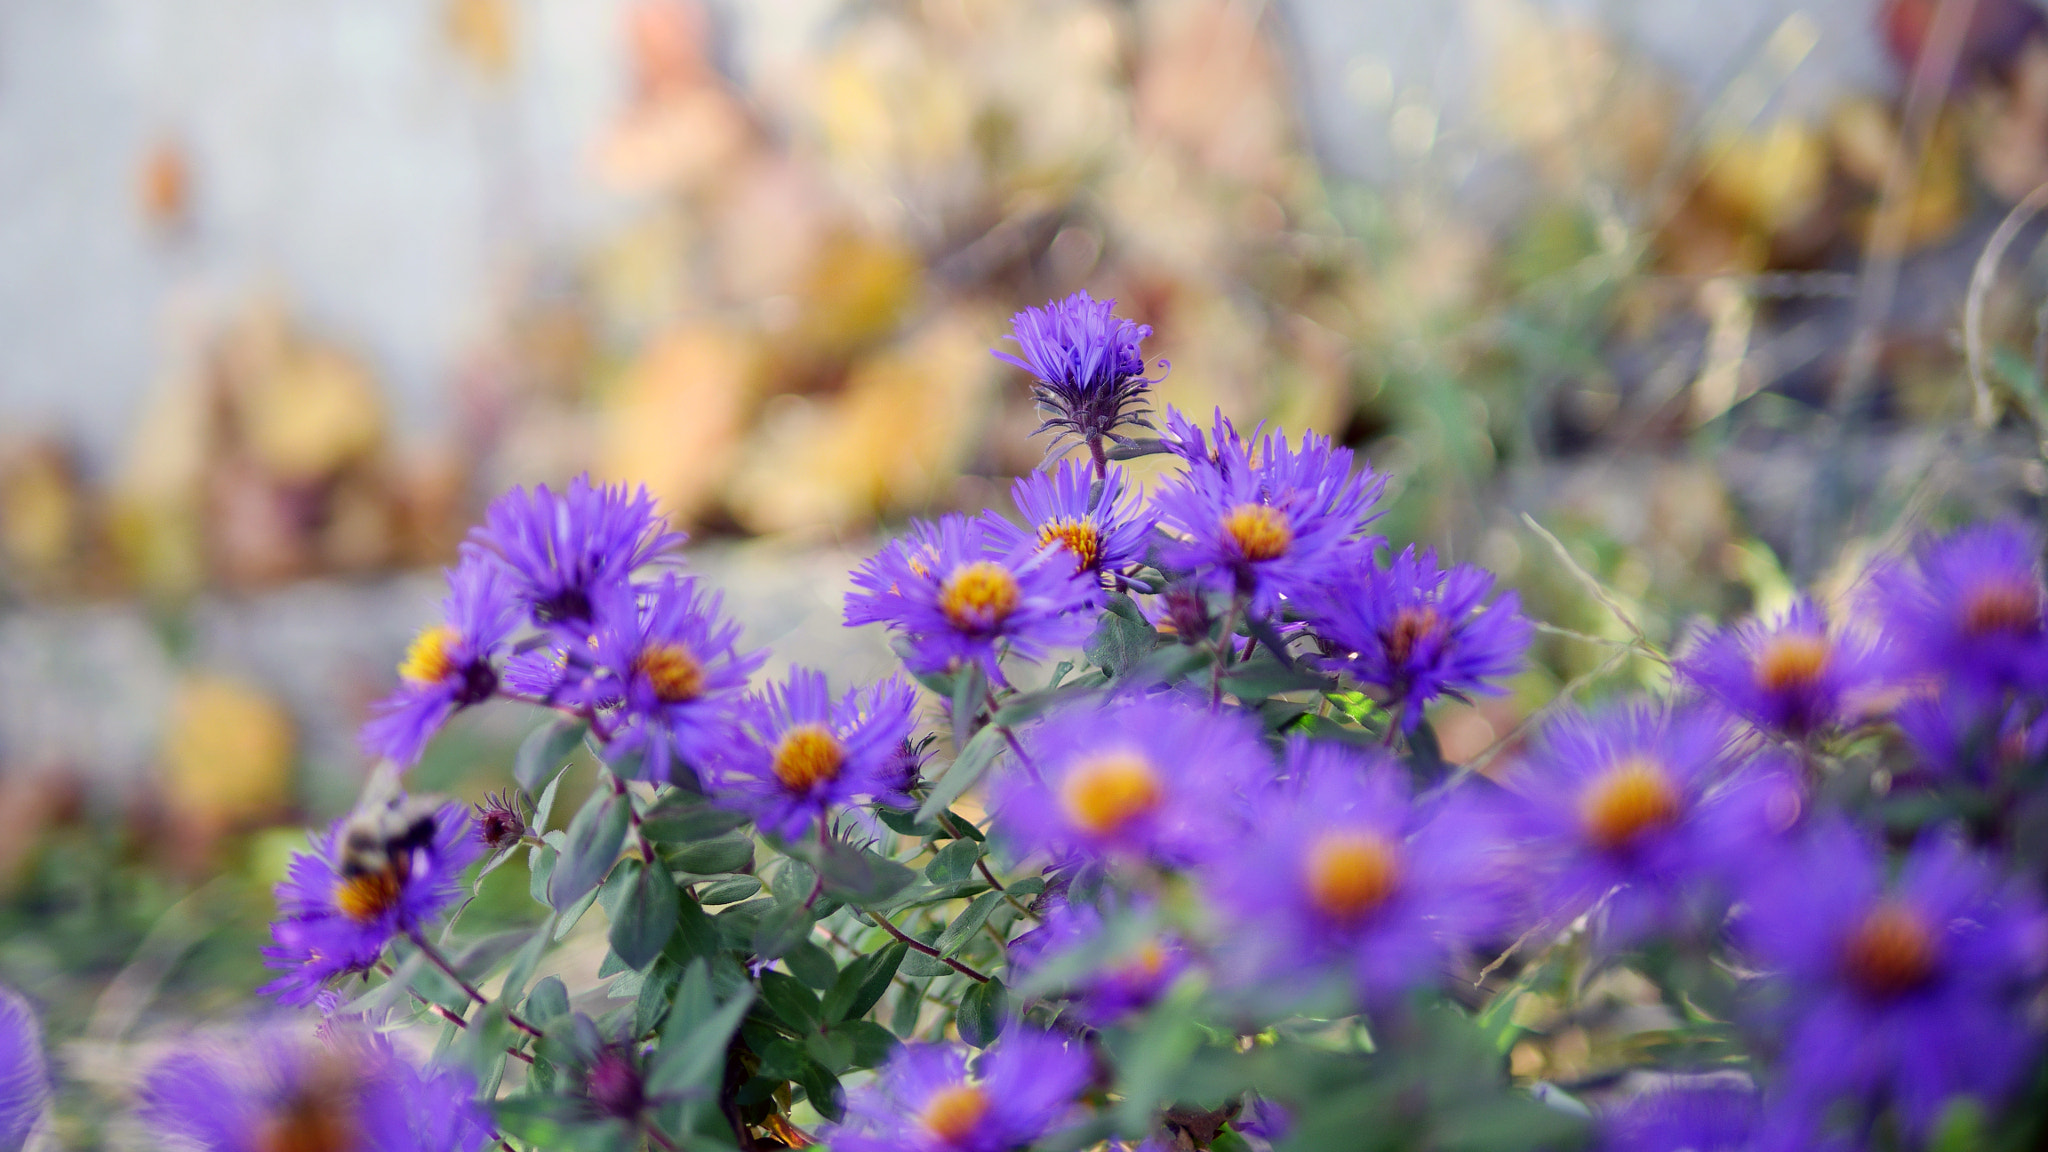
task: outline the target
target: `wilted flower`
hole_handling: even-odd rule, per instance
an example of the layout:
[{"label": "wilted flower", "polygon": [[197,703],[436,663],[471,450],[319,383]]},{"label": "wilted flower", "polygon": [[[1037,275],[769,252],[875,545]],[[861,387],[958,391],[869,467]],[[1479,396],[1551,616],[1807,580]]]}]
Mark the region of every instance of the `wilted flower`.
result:
[{"label": "wilted flower", "polygon": [[1789,1102],[1815,1117],[1838,1101],[1864,1108],[1888,1100],[1914,1133],[1926,1134],[1951,1098],[1964,1093],[1991,1104],[2018,1082],[2039,1042],[2022,1009],[2042,971],[2048,926],[2033,895],[2003,881],[1992,864],[1939,835],[1923,836],[1890,884],[1885,856],[1875,842],[1838,818],[1818,823],[1794,850],[1759,862],[1746,893],[1747,910],[1737,927],[1758,963],[1772,972],[1773,1016],[1784,1031],[1779,1084]]},{"label": "wilted flower", "polygon": [[490,699],[499,685],[493,661],[518,620],[511,585],[494,563],[471,555],[447,572],[450,593],[444,602],[443,622],[424,629],[415,637],[398,668],[400,685],[393,694],[374,706],[375,717],[363,726],[362,741],[367,750],[406,766],[415,762],[430,739],[456,710]]},{"label": "wilted flower", "polygon": [[855,589],[846,596],[845,622],[850,626],[879,621],[905,634],[909,649],[905,663],[919,672],[953,671],[968,664],[979,664],[993,683],[1004,684],[999,658],[1006,653],[1029,661],[1040,657],[1049,646],[1080,643],[1094,626],[1086,614],[1100,594],[1091,580],[1078,575],[1062,550],[1003,551],[986,523],[953,514],[935,523],[914,523],[911,537],[892,542],[852,573]]},{"label": "wilted flower", "polygon": [[491,557],[501,564],[537,626],[560,626],[579,637],[589,626],[597,596],[607,584],[626,582],[634,569],[681,545],[686,536],[668,530],[647,490],[620,485],[592,486],[587,476],[578,476],[559,495],[542,484],[530,490],[515,487],[491,503],[482,526],[473,530],[464,548],[466,555]]},{"label": "wilted flower", "polygon": [[487,1120],[473,1099],[474,1085],[459,1071],[416,1068],[398,1056],[382,1037],[339,1029],[328,1043],[317,1043],[274,1027],[230,1047],[186,1051],[164,1059],[153,1069],[142,1089],[140,1119],[160,1142],[203,1152],[473,1152],[488,1139]]},{"label": "wilted flower", "polygon": [[597,672],[586,689],[565,689],[556,694],[604,709],[599,730],[607,733],[604,759],[613,765],[632,753],[641,756],[641,777],[660,782],[671,780],[676,755],[693,768],[723,739],[734,710],[753,672],[766,660],[767,652],[741,653],[737,648],[741,628],[723,615],[721,595],[701,590],[695,578],[666,573],[659,582],[638,591],[627,585],[613,585],[601,591],[596,602],[597,629],[592,645]]},{"label": "wilted flower", "polygon": [[1313,628],[1336,653],[1326,662],[1361,683],[1377,686],[1410,733],[1423,721],[1425,706],[1442,695],[1464,700],[1472,693],[1496,694],[1504,690],[1493,682],[1518,671],[1534,628],[1519,612],[1519,595],[1511,589],[1489,605],[1484,602],[1494,583],[1490,572],[1466,565],[1441,570],[1432,551],[1417,552],[1411,545],[1386,565],[1362,565],[1349,579],[1329,585],[1307,599]]},{"label": "wilted flower", "polygon": [[1100,577],[1123,570],[1144,558],[1151,534],[1151,519],[1135,498],[1126,493],[1126,476],[1121,468],[1109,467],[1094,500],[1090,498],[1096,482],[1085,465],[1066,459],[1052,473],[1036,472],[1013,483],[1011,496],[1030,528],[1022,533],[1008,521],[992,513],[986,516],[999,550],[1011,554],[1036,547],[1064,549],[1077,571]]},{"label": "wilted flower", "polygon": [[271,924],[274,946],[263,949],[266,964],[285,973],[258,991],[291,1005],[311,1002],[327,978],[370,970],[394,936],[408,934],[420,928],[460,895],[459,874],[481,853],[482,845],[462,803],[436,803],[421,799],[368,808],[336,822],[326,836],[314,840],[314,852],[293,854],[286,879],[276,887],[280,916]]},{"label": "wilted flower", "polygon": [[1801,597],[1779,618],[1770,622],[1753,621],[1728,629],[1704,631],[1695,636],[1686,655],[1675,663],[1675,670],[1738,715],[1759,726],[1796,739],[1850,720],[1850,706],[1882,685],[1886,669],[1876,643],[1864,634],[1830,629],[1826,613],[1809,598]]},{"label": "wilted flower", "polygon": [[1114,315],[1115,300],[1096,301],[1085,291],[1043,306],[1027,308],[1013,317],[1013,336],[1022,357],[998,350],[993,355],[1034,375],[1033,397],[1046,418],[1038,431],[1056,430],[1051,449],[1056,450],[1070,436],[1089,444],[1100,464],[1100,440],[1125,441],[1114,430],[1123,423],[1150,428],[1145,392],[1154,381],[1147,378],[1141,344],[1152,328]]},{"label": "wilted flower", "polygon": [[967,1050],[952,1044],[917,1044],[904,1047],[889,1061],[873,1084],[851,1095],[844,1123],[828,1131],[827,1139],[838,1152],[1012,1152],[1045,1136],[1064,1121],[1093,1073],[1090,1055],[1047,1034],[1014,1025],[979,1061],[979,1076],[969,1076]]},{"label": "wilted flower", "polygon": [[764,694],[748,698],[721,754],[713,786],[722,800],[750,814],[762,829],[794,841],[833,808],[868,796],[901,806],[912,802],[896,789],[899,755],[910,734],[910,716],[899,700],[910,692],[900,681],[872,690],[851,690],[834,702],[824,673],[798,668],[783,683],[771,685]]},{"label": "wilted flower", "polygon": [[0,985],[0,1152],[13,1152],[23,1146],[41,1118],[49,1093],[49,1084],[37,1020],[28,1004],[16,993]]},{"label": "wilted flower", "polygon": [[2044,630],[2040,539],[2030,528],[2009,522],[1977,525],[1921,545],[1911,563],[1890,565],[1873,577],[1874,606],[1882,631],[1899,657],[1902,674],[1927,677],[1961,691],[1982,694],[2018,687],[2039,688],[2048,685],[2048,630]]}]

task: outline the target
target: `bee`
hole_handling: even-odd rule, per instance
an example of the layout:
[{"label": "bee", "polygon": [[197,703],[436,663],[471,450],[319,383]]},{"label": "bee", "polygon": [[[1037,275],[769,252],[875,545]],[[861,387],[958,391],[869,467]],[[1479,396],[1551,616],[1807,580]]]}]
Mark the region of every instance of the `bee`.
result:
[{"label": "bee", "polygon": [[437,797],[398,797],[380,804],[370,804],[358,809],[344,823],[339,838],[339,870],[343,878],[385,873],[402,878],[409,870],[413,853],[431,847],[437,828],[437,814],[443,802]]}]

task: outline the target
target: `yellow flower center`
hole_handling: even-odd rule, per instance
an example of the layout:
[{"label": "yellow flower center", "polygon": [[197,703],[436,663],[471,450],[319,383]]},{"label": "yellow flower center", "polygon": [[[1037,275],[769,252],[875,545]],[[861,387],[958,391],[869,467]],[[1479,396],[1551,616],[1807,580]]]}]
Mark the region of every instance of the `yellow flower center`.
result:
[{"label": "yellow flower center", "polygon": [[845,749],[832,733],[819,724],[796,725],[786,732],[777,746],[772,766],[773,773],[789,789],[796,792],[805,792],[822,782],[829,782],[837,777],[845,761]]},{"label": "yellow flower center", "polygon": [[1064,548],[1077,559],[1077,572],[1092,569],[1100,563],[1102,542],[1098,528],[1090,521],[1071,518],[1064,518],[1041,525],[1037,534],[1041,545],[1056,544]]},{"label": "yellow flower center", "polygon": [[704,667],[686,646],[679,644],[662,644],[649,647],[640,654],[635,662],[635,669],[647,677],[660,701],[678,703],[695,699],[703,692],[706,677]]},{"label": "yellow flower center", "polygon": [[1964,630],[1973,637],[1996,633],[2024,634],[2037,631],[2041,624],[2040,592],[2036,585],[2012,578],[1979,587],[1964,603],[1962,616]]},{"label": "yellow flower center", "polygon": [[1360,829],[1326,832],[1312,844],[1306,856],[1305,877],[1310,899],[1319,910],[1339,920],[1356,920],[1381,906],[1392,894],[1399,880],[1400,862],[1397,847],[1383,836]]},{"label": "yellow flower center", "polygon": [[1165,967],[1167,960],[1167,953],[1161,944],[1155,939],[1148,939],[1137,948],[1126,966],[1128,970],[1146,977],[1156,977]]},{"label": "yellow flower center", "polygon": [[1283,512],[1271,506],[1259,504],[1241,504],[1231,509],[1222,519],[1221,526],[1225,534],[1247,561],[1267,561],[1284,555],[1293,542],[1294,534],[1291,525]]},{"label": "yellow flower center", "polygon": [[941,1089],[930,1098],[921,1113],[921,1121],[926,1130],[943,1143],[957,1145],[966,1143],[988,1110],[989,1101],[984,1091],[977,1086],[962,1084]]},{"label": "yellow flower center", "polygon": [[1389,661],[1394,664],[1406,664],[1421,642],[1437,633],[1442,620],[1433,607],[1425,605],[1403,609],[1397,614],[1386,640]]},{"label": "yellow flower center", "polygon": [[1915,911],[1889,900],[1873,909],[1848,939],[1843,965],[1852,982],[1872,997],[1886,998],[1908,992],[1925,982],[1932,974],[1935,966],[1935,940],[1924,920]]},{"label": "yellow flower center", "polygon": [[1825,670],[1830,654],[1826,638],[1807,633],[1785,632],[1769,638],[1756,658],[1754,676],[1759,689],[1773,693],[1814,685]]},{"label": "yellow flower center", "polygon": [[1587,838],[1595,847],[1610,851],[1627,847],[1648,831],[1668,825],[1677,818],[1681,804],[1678,790],[1662,766],[1647,757],[1629,756],[1611,767],[1586,790],[1580,802],[1581,821]]},{"label": "yellow flower center", "polygon": [[398,673],[404,680],[417,684],[426,685],[439,683],[455,671],[453,649],[459,644],[460,636],[456,629],[445,624],[426,627],[418,633],[411,643],[398,667]]},{"label": "yellow flower center", "polygon": [[952,573],[941,590],[940,607],[953,627],[964,629],[982,629],[996,626],[1015,610],[1021,597],[1021,590],[1014,575],[1000,563],[984,560],[963,565]]},{"label": "yellow flower center", "polygon": [[368,871],[342,876],[334,890],[334,904],[344,915],[360,923],[372,923],[398,904],[405,877],[398,860],[394,859],[393,863],[378,871]]},{"label": "yellow flower center", "polygon": [[1095,835],[1107,835],[1156,809],[1162,800],[1162,783],[1149,761],[1136,753],[1120,752],[1095,756],[1075,766],[1060,784],[1060,800],[1065,814],[1076,827]]}]

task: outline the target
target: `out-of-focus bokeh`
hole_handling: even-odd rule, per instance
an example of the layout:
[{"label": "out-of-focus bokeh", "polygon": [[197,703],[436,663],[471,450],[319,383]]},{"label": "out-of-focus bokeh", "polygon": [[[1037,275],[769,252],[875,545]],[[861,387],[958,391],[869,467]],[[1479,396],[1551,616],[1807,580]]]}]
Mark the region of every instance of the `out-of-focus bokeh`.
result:
[{"label": "out-of-focus bokeh", "polygon": [[[1550,626],[1520,694],[1437,717],[1454,760],[1508,738],[1536,701],[1660,675],[1597,641],[1627,636],[1590,582],[1666,643],[1696,614],[1778,604],[1796,582],[1830,587],[1919,524],[2048,492],[2036,419],[2048,406],[2037,188],[2048,181],[2048,20],[2031,0],[1733,0],[1710,6],[1474,0],[1031,0],[423,0],[407,4],[27,0],[0,13],[0,977],[39,997],[82,1093],[127,1082],[145,1019],[201,1017],[245,1000],[271,881],[304,822],[331,819],[364,779],[353,730],[437,596],[435,575],[487,498],[510,484],[593,475],[647,483],[760,645],[856,679],[884,666],[880,638],[836,626],[846,567],[905,516],[994,505],[1041,453],[1023,379],[990,356],[1014,310],[1086,287],[1155,329],[1146,352],[1173,362],[1159,401],[1339,437],[1394,477],[1383,531],[1495,567]],[[486,710],[438,742],[416,784],[471,795],[497,783],[517,729]],[[1599,1065],[1586,1037],[1523,1061],[1552,1079]],[[67,1144],[101,1135],[74,1109]]]}]

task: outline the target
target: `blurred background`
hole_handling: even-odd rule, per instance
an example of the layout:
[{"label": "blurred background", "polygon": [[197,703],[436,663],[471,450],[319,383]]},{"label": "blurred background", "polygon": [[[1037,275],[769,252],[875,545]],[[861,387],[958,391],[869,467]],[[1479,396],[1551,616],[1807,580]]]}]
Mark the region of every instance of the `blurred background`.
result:
[{"label": "blurred background", "polygon": [[[1173,361],[1159,401],[1336,436],[1394,477],[1384,532],[1494,567],[1550,625],[1515,696],[1435,718],[1454,759],[1491,750],[1548,698],[1656,682],[1658,666],[1612,646],[1630,636],[1574,565],[1665,645],[1697,618],[1779,605],[1795,585],[1842,586],[1862,559],[1925,524],[2039,501],[2046,264],[2030,195],[2048,179],[2048,19],[2032,0],[1726,0],[1711,6],[1563,0],[755,0],[296,0],[20,0],[0,10],[0,977],[39,1000],[74,1083],[57,1143],[121,1142],[85,1101],[118,1094],[152,1034],[245,1008],[283,855],[355,797],[367,769],[352,732],[438,599],[437,572],[488,498],[508,485],[592,474],[648,484],[759,646],[861,680],[888,666],[881,636],[837,625],[846,569],[908,515],[995,506],[1040,453],[1023,378],[988,355],[1017,309],[1086,287],[1155,329],[1146,352]],[[472,797],[500,784],[523,718],[482,709],[438,742],[414,783]],[[485,890],[469,917],[526,916],[522,875]],[[1605,1058],[1592,1041],[1536,1054],[1553,1079]],[[1521,515],[1556,532],[1568,566]]]}]

